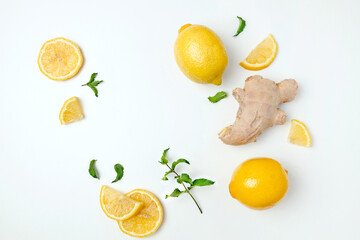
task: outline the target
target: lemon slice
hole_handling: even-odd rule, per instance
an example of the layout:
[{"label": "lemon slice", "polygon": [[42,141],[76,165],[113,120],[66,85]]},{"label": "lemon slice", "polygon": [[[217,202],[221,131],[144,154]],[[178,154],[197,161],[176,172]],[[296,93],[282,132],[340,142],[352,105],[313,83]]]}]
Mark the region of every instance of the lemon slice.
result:
[{"label": "lemon slice", "polygon": [[38,59],[38,64],[41,72],[49,78],[53,80],[62,81],[68,79],[72,77],[78,72],[81,67],[83,62],[83,58],[80,50],[78,46],[71,41],[67,39],[59,37],[59,38],[52,39],[44,43],[40,51]]},{"label": "lemon slice", "polygon": [[65,102],[60,112],[59,117],[61,124],[66,124],[77,121],[83,118],[84,117],[83,114],[79,101],[77,97],[73,97],[65,101]]},{"label": "lemon slice", "polygon": [[291,143],[302,146],[309,147],[311,146],[311,138],[310,134],[305,125],[305,124],[297,120],[293,119],[291,121],[290,133],[289,131],[288,141]]},{"label": "lemon slice", "polygon": [[161,205],[158,199],[151,193],[141,189],[136,189],[126,194],[126,195],[132,199],[143,203],[144,206],[137,215],[133,216],[133,217],[123,221],[118,221],[119,226],[122,232],[131,236],[136,237],[145,237],[150,235],[156,232],[162,222],[163,216],[163,210]]},{"label": "lemon slice", "polygon": [[100,201],[101,207],[104,212],[109,218],[120,221],[121,220],[125,220],[135,215],[139,211],[143,204],[140,202],[134,200],[109,187],[104,185],[101,189],[100,196]]},{"label": "lemon slice", "polygon": [[271,34],[269,34],[261,43],[257,45],[255,49],[252,50],[245,60],[240,63],[240,65],[244,68],[248,70],[259,70],[263,69],[267,67],[272,63],[276,56],[277,52],[277,44],[275,40]]}]

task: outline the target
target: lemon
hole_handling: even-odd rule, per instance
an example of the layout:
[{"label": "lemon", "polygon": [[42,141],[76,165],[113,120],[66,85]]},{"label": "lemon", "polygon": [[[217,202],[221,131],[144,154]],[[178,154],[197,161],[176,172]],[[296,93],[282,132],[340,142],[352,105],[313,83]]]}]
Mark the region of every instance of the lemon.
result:
[{"label": "lemon", "polygon": [[267,67],[272,63],[276,56],[277,52],[277,44],[275,40],[271,34],[269,34],[261,43],[257,45],[255,49],[252,50],[245,60],[240,63],[241,66],[248,70],[261,70]]},{"label": "lemon", "polygon": [[295,119],[292,119],[291,121],[291,125],[289,133],[288,140],[289,142],[300,146],[311,147],[311,142],[312,144],[311,137],[311,136],[305,124]]},{"label": "lemon", "polygon": [[105,214],[110,218],[116,220],[125,220],[130,218],[134,216],[140,210],[143,205],[143,203],[134,200],[122,194],[116,190],[104,185],[101,189],[100,196],[100,201],[101,207]]},{"label": "lemon", "polygon": [[273,207],[277,203],[285,196],[288,188],[288,182],[287,171],[275,160],[268,158],[257,158],[248,160],[243,163],[234,171],[229,187],[231,196],[250,208],[257,209],[265,209]]},{"label": "lemon", "polygon": [[84,116],[82,110],[80,103],[77,97],[73,97],[67,100],[66,100],[59,114],[59,117],[61,124],[66,124],[70,123],[83,119]]},{"label": "lemon", "polygon": [[79,48],[76,44],[69,40],[61,37],[52,39],[44,43],[40,51],[38,59],[38,63],[40,70],[44,75],[53,80],[62,81],[68,79],[72,77],[78,72],[81,67],[83,62],[83,58],[81,52]]},{"label": "lemon", "polygon": [[142,202],[143,206],[140,211],[134,216],[126,220],[122,221],[118,221],[119,226],[121,231],[131,236],[138,237],[145,237],[150,235],[156,232],[162,222],[163,216],[163,210],[161,205],[158,199],[154,195],[149,192],[145,190],[140,189],[136,189],[126,194],[126,196],[138,202]]},{"label": "lemon", "polygon": [[228,61],[226,50],[220,38],[211,30],[205,26],[186,24],[180,28],[179,33],[174,46],[174,53],[176,61],[181,71],[190,79],[195,82],[203,84],[212,83],[210,84],[220,85],[222,81],[222,75],[227,65]]}]

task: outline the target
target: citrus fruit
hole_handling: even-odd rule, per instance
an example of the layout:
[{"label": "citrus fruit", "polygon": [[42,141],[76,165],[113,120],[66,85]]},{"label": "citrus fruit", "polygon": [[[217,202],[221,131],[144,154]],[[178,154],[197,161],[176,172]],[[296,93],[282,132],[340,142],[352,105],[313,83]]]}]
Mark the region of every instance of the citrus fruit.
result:
[{"label": "citrus fruit", "polygon": [[143,207],[139,212],[139,213],[132,217],[126,220],[122,221],[118,221],[119,226],[122,232],[131,236],[138,237],[145,237],[150,235],[157,231],[162,222],[163,216],[163,210],[161,205],[158,199],[154,195],[147,191],[140,189],[136,189],[126,194],[128,197],[136,201],[141,202],[145,205]]},{"label": "citrus fruit", "polygon": [[272,207],[284,197],[288,188],[288,182],[287,171],[275,160],[268,158],[256,158],[248,160],[243,163],[234,171],[229,187],[231,196],[250,208],[257,209],[266,209]]},{"label": "citrus fruit", "polygon": [[310,147],[312,142],[311,143],[311,138],[310,134],[305,125],[305,124],[297,120],[293,119],[291,121],[290,133],[289,131],[288,140],[289,142],[298,145],[308,147]]},{"label": "citrus fruit", "polygon": [[228,63],[228,57],[224,46],[220,38],[211,30],[205,26],[186,24],[180,28],[179,33],[174,46],[174,53],[176,61],[181,71],[190,79],[195,82],[203,84],[209,83],[217,85],[220,85],[222,81],[222,75]]},{"label": "citrus fruit", "polygon": [[240,65],[244,68],[248,70],[259,70],[263,69],[267,67],[272,63],[276,56],[277,52],[277,44],[275,40],[271,34],[269,34],[261,43],[257,45],[255,49],[252,50],[245,60],[240,63]]},{"label": "citrus fruit", "polygon": [[83,113],[81,108],[80,103],[77,97],[73,97],[67,100],[66,100],[60,112],[59,117],[61,124],[66,124],[77,121],[83,118]]},{"label": "citrus fruit", "polygon": [[100,196],[100,201],[101,207],[105,214],[110,218],[116,220],[125,220],[134,216],[141,208],[143,204],[128,197],[122,194],[116,190],[104,185],[101,189]]},{"label": "citrus fruit", "polygon": [[61,37],[52,39],[44,43],[40,51],[38,59],[38,63],[40,70],[44,75],[53,80],[62,81],[68,79],[72,77],[78,72],[81,67],[83,62],[83,58],[79,47],[69,40]]}]

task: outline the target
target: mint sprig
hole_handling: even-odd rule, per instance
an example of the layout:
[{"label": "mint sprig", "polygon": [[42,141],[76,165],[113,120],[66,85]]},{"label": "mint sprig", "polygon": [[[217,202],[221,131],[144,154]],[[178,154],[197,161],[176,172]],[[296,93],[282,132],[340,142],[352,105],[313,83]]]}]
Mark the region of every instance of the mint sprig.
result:
[{"label": "mint sprig", "polygon": [[202,215],[202,210],[192,194],[191,194],[190,190],[195,187],[200,186],[206,186],[213,185],[214,181],[203,178],[201,178],[193,180],[192,179],[189,175],[190,174],[184,173],[178,174],[175,170],[176,166],[180,163],[185,163],[189,165],[191,164],[185,159],[179,159],[171,164],[171,168],[168,160],[166,157],[166,153],[168,152],[169,148],[168,148],[163,151],[163,154],[159,163],[168,167],[169,171],[165,172],[164,177],[161,179],[165,181],[168,180],[168,175],[173,173],[175,178],[177,182],[183,186],[184,190],[181,191],[180,189],[176,188],[170,195],[166,195],[165,197],[166,199],[170,197],[179,197],[181,194],[186,193],[192,198],[199,210]]},{"label": "mint sprig", "polygon": [[87,86],[91,88],[95,94],[96,97],[98,97],[98,91],[96,87],[101,83],[103,82],[103,80],[97,81],[99,80],[95,80],[96,77],[98,73],[93,73],[91,76],[91,77],[88,83],[81,85],[83,86]]}]

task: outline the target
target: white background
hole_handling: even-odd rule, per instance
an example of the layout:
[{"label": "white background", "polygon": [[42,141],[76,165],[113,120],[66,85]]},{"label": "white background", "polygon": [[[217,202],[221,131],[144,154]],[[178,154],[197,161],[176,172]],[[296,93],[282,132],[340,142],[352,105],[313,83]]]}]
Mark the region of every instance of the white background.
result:
[{"label": "white background", "polygon": [[[0,0],[0,73],[1,79],[0,108],[0,240],[37,239],[67,240],[78,239],[132,239],[121,232],[116,223],[105,216],[99,205],[99,192],[101,185],[108,184],[124,193],[136,188],[146,189],[158,196],[164,207],[164,221],[158,232],[147,239],[359,239],[360,194],[359,189],[360,173],[359,152],[360,82],[358,69],[360,64],[360,3],[354,0],[333,1],[239,1],[91,1],[12,1]],[[300,92],[294,101],[280,106],[288,115],[287,124],[269,129],[258,138],[258,142],[238,147],[224,145],[217,137],[217,132],[234,121],[238,105],[231,95],[217,104],[210,103],[206,97],[224,89],[229,93],[236,87],[243,87],[245,78],[258,73],[277,82],[287,78],[297,79]],[[179,28],[186,23],[206,25],[218,34],[226,46],[229,62],[221,86],[201,85],[191,82],[179,70],[174,60],[173,45]],[[287,195],[279,205],[269,210],[259,211],[248,209],[230,197],[228,186],[233,170],[246,159],[260,156],[275,158],[289,171],[290,188]],[[81,71],[69,81],[58,82],[48,79],[38,70],[37,59],[40,48],[45,41],[60,36],[70,39],[81,48],[85,60]],[[188,172],[193,178],[206,177],[216,181],[214,186],[194,189],[194,193],[204,212],[202,216],[186,194],[177,199],[163,199],[176,185],[173,181],[163,182],[161,178],[166,169],[157,162],[166,147],[171,147],[169,154],[171,161],[181,157],[191,161],[191,166],[182,166],[178,170]],[[257,72],[246,71],[238,64],[268,33],[272,33],[279,46],[278,55],[270,68]],[[306,123],[313,138],[313,146],[307,149],[287,143],[289,123],[293,117]],[[79,96],[86,119],[67,126],[60,125],[58,114],[64,101],[73,96]],[[106,81],[99,86],[99,98],[87,87],[81,87],[93,72],[99,72],[98,79]],[[121,163],[125,168],[125,175],[120,182],[110,184],[116,175],[113,169],[114,163]],[[101,180],[94,179],[88,175],[89,161],[95,158]],[[237,38],[232,37],[238,26],[237,15],[243,17],[247,24],[245,30]]]}]

